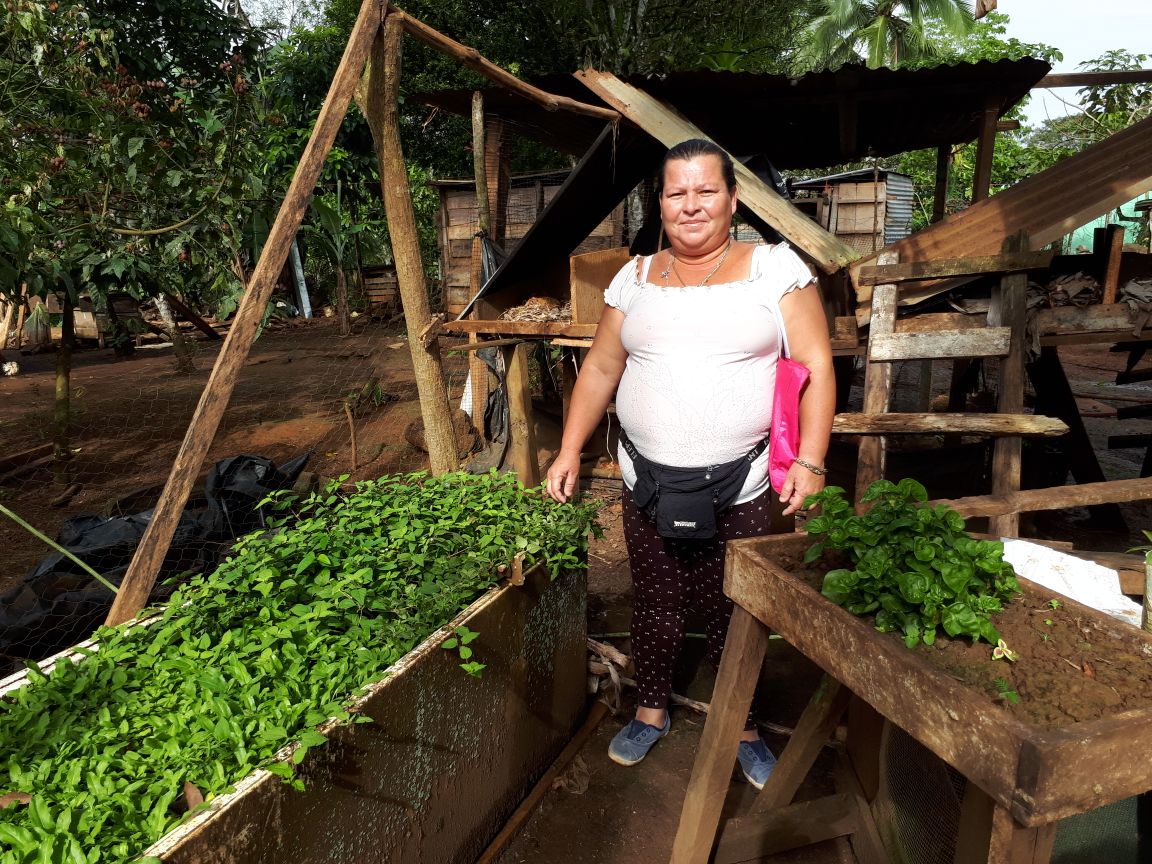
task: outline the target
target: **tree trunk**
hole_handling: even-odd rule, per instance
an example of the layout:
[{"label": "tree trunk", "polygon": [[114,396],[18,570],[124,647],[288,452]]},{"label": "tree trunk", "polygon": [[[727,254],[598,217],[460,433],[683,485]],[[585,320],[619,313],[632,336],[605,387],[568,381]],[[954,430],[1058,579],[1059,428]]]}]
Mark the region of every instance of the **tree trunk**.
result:
[{"label": "tree trunk", "polygon": [[134,334],[130,333],[127,328],[119,318],[112,300],[109,296],[106,300],[106,312],[111,330],[113,349],[116,357],[123,359],[133,356],[136,347]]},{"label": "tree trunk", "polygon": [[188,374],[195,371],[195,368],[188,343],[181,334],[167,298],[162,295],[158,295],[153,298],[162,322],[162,328],[168,338],[172,342],[176,361],[175,366],[178,373]]},{"label": "tree trunk", "polygon": [[389,13],[373,47],[367,93],[367,116],[372,132],[379,164],[382,191],[421,407],[432,474],[441,474],[459,467],[438,342],[433,336],[426,346],[420,337],[431,319],[413,207],[399,134],[397,97],[401,62],[400,54],[402,30],[398,14]]},{"label": "tree trunk", "polygon": [[70,398],[70,378],[72,354],[74,339],[74,311],[72,297],[66,290],[63,294],[61,336],[61,343],[57,353],[54,413],[54,481],[56,486],[63,488],[71,483],[71,464],[70,431],[71,421]]},{"label": "tree trunk", "polygon": [[337,313],[340,325],[340,335],[345,338],[351,334],[351,324],[346,275],[342,266],[338,265],[335,269],[337,294]]}]

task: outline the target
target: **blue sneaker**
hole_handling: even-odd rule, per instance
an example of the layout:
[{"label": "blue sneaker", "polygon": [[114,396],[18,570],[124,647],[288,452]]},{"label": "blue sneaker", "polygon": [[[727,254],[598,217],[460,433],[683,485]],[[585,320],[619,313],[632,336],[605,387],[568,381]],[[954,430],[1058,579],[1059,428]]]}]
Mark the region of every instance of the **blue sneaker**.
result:
[{"label": "blue sneaker", "polygon": [[777,760],[761,739],[752,742],[740,741],[737,757],[744,776],[748,783],[760,791],[776,766]]},{"label": "blue sneaker", "polygon": [[670,731],[670,715],[666,713],[665,721],[662,727],[647,724],[635,719],[622,728],[612,740],[609,749],[609,756],[614,762],[626,766],[634,765],[643,760],[653,745]]}]

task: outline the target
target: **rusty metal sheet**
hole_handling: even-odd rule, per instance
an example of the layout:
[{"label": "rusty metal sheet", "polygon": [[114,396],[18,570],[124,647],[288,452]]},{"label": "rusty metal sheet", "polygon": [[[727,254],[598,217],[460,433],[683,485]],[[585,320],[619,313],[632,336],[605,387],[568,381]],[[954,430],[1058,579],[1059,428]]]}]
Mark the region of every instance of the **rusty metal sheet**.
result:
[{"label": "rusty metal sheet", "polygon": [[[1152,189],[1152,118],[1148,118],[1003,191],[887,247],[883,250],[898,253],[900,263],[998,254],[1008,236],[1024,230],[1033,249],[1042,246]],[[950,289],[957,284],[953,279],[901,292],[901,304],[914,303]],[[857,322],[864,325],[870,319],[871,287],[857,285]],[[854,283],[861,266],[875,261],[876,255],[869,255],[851,266]]]}]

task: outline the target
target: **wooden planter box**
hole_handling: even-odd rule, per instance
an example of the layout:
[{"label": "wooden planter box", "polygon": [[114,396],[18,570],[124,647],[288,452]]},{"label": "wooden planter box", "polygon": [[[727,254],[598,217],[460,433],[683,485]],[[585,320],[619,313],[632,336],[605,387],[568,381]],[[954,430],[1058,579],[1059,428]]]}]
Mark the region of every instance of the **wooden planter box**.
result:
[{"label": "wooden planter box", "polygon": [[[739,604],[882,714],[965,776],[1027,828],[1043,825],[1152,789],[1152,761],[1146,757],[1152,745],[1152,707],[1131,710],[1105,718],[1054,729],[1031,726],[990,701],[987,694],[956,679],[893,636],[877,632],[870,623],[837,606],[783,567],[780,559],[801,556],[814,540],[803,534],[734,541],[729,546],[725,591]],[[1152,636],[1069,599],[1063,605],[1065,612],[1093,622],[1106,633],[1130,642],[1139,642],[1152,663]],[[1022,589],[1049,597],[1052,593],[1021,579]]]},{"label": "wooden planter box", "polygon": [[[311,862],[414,862],[444,864],[474,861],[568,740],[581,720],[586,702],[586,576],[582,570],[551,581],[539,566],[525,573],[525,585],[493,588],[392,667],[388,678],[371,686],[353,708],[376,722],[359,724],[330,723],[319,729],[330,737],[327,744],[312,750],[297,770],[307,789],[298,793],[269,772],[259,770],[143,853],[173,864],[305,864]],[[462,672],[457,655],[439,645],[461,623],[481,634],[473,644],[477,660],[488,665],[480,679]],[[0,693],[21,685],[21,675],[0,683]],[[288,760],[293,747],[279,754]]]}]

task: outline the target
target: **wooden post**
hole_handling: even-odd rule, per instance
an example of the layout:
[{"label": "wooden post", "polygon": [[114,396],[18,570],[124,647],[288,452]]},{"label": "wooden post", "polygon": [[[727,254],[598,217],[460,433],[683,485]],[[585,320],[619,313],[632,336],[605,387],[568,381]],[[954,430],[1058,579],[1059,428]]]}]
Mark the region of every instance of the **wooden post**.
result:
[{"label": "wooden post", "polygon": [[[892,375],[892,362],[874,361],[866,354],[866,369],[862,412],[866,414],[882,414],[888,412]],[[884,436],[869,436],[862,441],[859,447],[855,494],[857,508],[869,485],[884,476],[886,442]],[[869,339],[870,349],[874,342],[874,337],[894,332],[898,291],[895,283],[875,286],[872,296],[872,314]],[[879,264],[893,264],[899,261],[895,253],[882,252],[878,259]]]},{"label": "wooden post", "polygon": [[[480,234],[487,235],[491,241],[491,217],[486,160],[486,142],[483,94],[478,90],[473,93],[472,108],[473,152],[477,216],[477,236],[473,237],[472,251],[471,296],[475,297],[483,286],[482,261],[483,250]],[[489,393],[489,374],[487,365],[474,351],[469,353],[469,377],[471,394],[470,415],[476,428],[484,433],[484,414]],[[469,334],[469,343],[473,344],[479,341],[478,333]],[[474,310],[470,317],[476,318],[478,313]]]},{"label": "wooden post", "polygon": [[[988,327],[1007,326],[1011,331],[1011,341],[1008,355],[999,359],[998,410],[1001,414],[1021,414],[1023,410],[1027,276],[1025,272],[1005,274],[993,294],[987,320]],[[1022,438],[1015,436],[996,438],[992,460],[992,494],[999,495],[1019,491],[1021,478]],[[1019,537],[1019,513],[1012,513],[991,518],[988,533],[1002,537]],[[1005,240],[1004,251],[1008,253],[1028,251],[1028,237],[1022,232]]]},{"label": "wooden post", "polygon": [[1122,261],[1123,245],[1125,235],[1124,226],[1114,224],[1107,226],[1104,245],[1106,254],[1104,269],[1102,297],[1101,304],[1115,304],[1117,301],[1120,266]]},{"label": "wooden post", "polygon": [[373,45],[367,95],[367,117],[374,139],[379,166],[382,190],[397,276],[417,385],[432,474],[441,474],[459,467],[438,342],[437,338],[421,339],[431,318],[414,212],[401,145],[398,118],[398,102],[402,28],[399,18],[389,13]]},{"label": "wooden post", "polygon": [[714,688],[719,697],[713,701],[698,748],[681,815],[671,857],[671,864],[706,864],[709,860],[737,752],[740,732],[746,720],[768,643],[769,630],[758,620],[737,604],[733,612]]},{"label": "wooden post", "polygon": [[534,430],[531,395],[528,371],[528,343],[515,344],[501,347],[505,364],[505,382],[509,416],[508,443],[509,464],[526,488],[533,488],[540,483],[539,463]]},{"label": "wooden post", "polygon": [[942,220],[945,217],[952,155],[950,144],[938,146],[933,205],[933,211],[930,222],[934,223]]},{"label": "wooden post", "polygon": [[989,197],[997,121],[997,107],[990,102],[983,111],[981,123],[981,129],[977,144],[977,151],[972,194],[972,204]]},{"label": "wooden post", "polygon": [[323,106],[234,319],[176,457],[167,482],[108,616],[107,625],[114,626],[132,618],[146,603],[161,564],[168,551],[174,531],[252,345],[269,298],[310,199],[314,187],[345,114],[380,22],[380,7],[377,0],[364,0],[344,53]]}]

